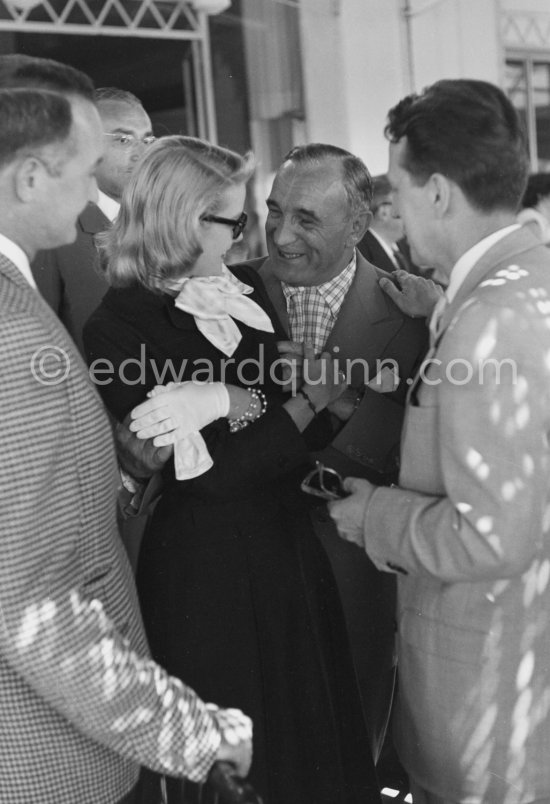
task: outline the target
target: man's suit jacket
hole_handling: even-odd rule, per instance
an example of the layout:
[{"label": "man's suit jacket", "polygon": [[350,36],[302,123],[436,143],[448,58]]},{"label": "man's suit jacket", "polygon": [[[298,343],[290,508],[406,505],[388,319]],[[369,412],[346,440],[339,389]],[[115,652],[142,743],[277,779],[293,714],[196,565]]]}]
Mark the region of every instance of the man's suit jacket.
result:
[{"label": "man's suit jacket", "polygon": [[[427,327],[424,319],[413,319],[405,316],[379,287],[379,281],[386,273],[365,260],[361,254],[357,254],[357,270],[351,286],[345,298],[325,347],[338,360],[339,368],[345,371],[350,385],[359,389],[366,380],[373,380],[383,365],[395,366],[399,369],[400,384],[395,392],[382,394],[367,388],[357,410],[334,439],[329,454],[324,455],[333,467],[346,474],[367,477],[378,483],[383,483],[396,472],[400,436],[408,381],[413,377],[427,347]],[[279,280],[273,275],[268,258],[258,270],[284,328],[289,333],[289,324],[285,298]]]},{"label": "man's suit jacket", "polygon": [[[374,379],[378,370],[377,361],[388,360],[398,365],[401,384],[395,393],[383,394],[367,389],[357,410],[333,440],[332,444],[313,456],[346,475],[367,477],[377,483],[389,482],[395,476],[407,385],[427,347],[427,329],[425,321],[407,318],[378,286],[379,279],[386,274],[358,254],[356,274],[344,301],[326,346],[347,373],[351,385],[360,389],[365,379]],[[395,590],[394,579],[376,571],[368,558],[338,536],[326,509],[323,505],[312,510],[313,525],[330,559],[342,602],[362,696],[367,725],[370,731],[373,756],[378,759],[388,719],[394,680]],[[287,309],[280,282],[272,273],[267,259],[258,269],[284,328],[289,333]]]},{"label": "man's suit jacket", "polygon": [[383,270],[390,273],[394,271],[397,267],[388,255],[377,239],[370,230],[366,230],[365,234],[357,246],[358,251],[364,256],[366,260]]},{"label": "man's suit jacket", "polygon": [[524,803],[550,797],[550,618],[550,309],[550,256],[528,231],[516,230],[499,241],[481,258],[443,314],[439,333],[423,375],[412,389],[402,438],[400,489],[375,489],[365,516],[365,546],[379,568],[398,568],[399,696],[395,736],[401,760],[412,777],[425,789],[452,801]]},{"label": "man's suit jacket", "polygon": [[100,269],[98,252],[94,243],[94,235],[105,230],[110,226],[110,222],[97,205],[90,202],[77,220],[77,236],[75,242],[59,248],[38,253],[31,267],[37,285],[43,296],[64,324],[83,355],[82,334],[83,325],[99,303],[109,287]]},{"label": "man's suit jacket", "polygon": [[138,763],[179,776],[189,767],[211,762],[217,741],[211,740],[208,749],[194,750],[193,735],[212,733],[212,720],[192,692],[172,680],[150,661],[130,569],[116,530],[115,502],[117,473],[109,423],[78,352],[54,313],[8,259],[0,254],[0,414],[1,418],[0,519],[0,801],[12,804],[115,804],[128,792],[137,779]]},{"label": "man's suit jacket", "polygon": [[398,267],[411,273],[419,276],[430,277],[432,272],[431,269],[420,270],[418,266],[413,263],[410,254],[410,249],[405,237],[400,238],[395,244],[394,254],[398,265],[395,265],[372,232],[367,230],[361,241],[357,244],[357,248],[367,261],[372,263],[383,270],[391,273]]}]

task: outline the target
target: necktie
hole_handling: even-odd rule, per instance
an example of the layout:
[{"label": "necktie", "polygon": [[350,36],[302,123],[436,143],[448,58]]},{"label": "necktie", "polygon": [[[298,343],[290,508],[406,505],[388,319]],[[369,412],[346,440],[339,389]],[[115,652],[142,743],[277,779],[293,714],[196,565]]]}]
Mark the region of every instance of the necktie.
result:
[{"label": "necktie", "polygon": [[394,260],[398,268],[402,270],[409,270],[409,267],[405,258],[401,252],[396,244],[393,244],[392,249]]}]

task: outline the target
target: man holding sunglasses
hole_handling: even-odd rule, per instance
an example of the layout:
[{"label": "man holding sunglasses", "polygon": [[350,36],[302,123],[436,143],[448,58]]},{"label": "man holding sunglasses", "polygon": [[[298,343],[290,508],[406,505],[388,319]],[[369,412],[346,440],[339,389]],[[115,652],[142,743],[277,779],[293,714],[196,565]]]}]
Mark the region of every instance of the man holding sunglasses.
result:
[{"label": "man holding sunglasses", "polygon": [[[329,350],[345,374],[349,390],[332,406],[329,424],[333,442],[313,456],[321,463],[304,481],[301,488],[312,497],[311,517],[316,532],[329,556],[343,605],[375,761],[379,754],[389,714],[394,675],[393,654],[394,630],[394,583],[376,571],[371,563],[356,550],[341,542],[321,500],[332,499],[338,484],[337,474],[357,474],[380,484],[390,483],[394,478],[407,383],[427,345],[425,321],[405,317],[380,288],[379,280],[392,276],[365,260],[357,248],[371,220],[372,180],[364,162],[345,150],[326,144],[311,144],[291,149],[279,167],[267,201],[266,237],[268,256],[251,263],[257,267],[289,339],[278,344],[281,355],[300,363],[304,341],[312,342],[316,351]],[[377,361],[387,358],[398,371],[402,381],[398,385],[392,372],[390,385],[368,388],[367,383],[377,377]],[[309,430],[313,446],[314,424]]]},{"label": "man holding sunglasses", "polygon": [[94,235],[108,228],[118,214],[122,192],[143,150],[155,140],[150,119],[138,98],[131,93],[117,88],[110,87],[96,89],[94,99],[103,125],[104,155],[97,172],[98,196],[97,203],[89,203],[77,220],[77,240],[67,246],[38,254],[32,265],[32,271],[41,293],[64,324],[82,353],[82,327],[89,316],[99,304],[108,286],[99,269],[97,253],[94,243]]}]

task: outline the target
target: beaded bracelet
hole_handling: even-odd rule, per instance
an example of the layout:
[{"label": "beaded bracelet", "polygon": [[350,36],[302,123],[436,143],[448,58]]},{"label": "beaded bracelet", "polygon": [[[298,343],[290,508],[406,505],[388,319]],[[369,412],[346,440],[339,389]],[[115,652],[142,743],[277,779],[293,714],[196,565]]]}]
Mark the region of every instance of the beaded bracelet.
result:
[{"label": "beaded bracelet", "polygon": [[310,397],[306,393],[303,386],[296,391],[296,395],[300,395],[304,398],[312,412],[313,412],[314,416],[317,416],[319,412],[315,407]]},{"label": "beaded bracelet", "polygon": [[261,390],[254,388],[249,389],[250,401],[246,411],[240,417],[229,420],[229,431],[232,433],[238,432],[246,427],[266,412],[267,408],[267,400],[265,394]]}]

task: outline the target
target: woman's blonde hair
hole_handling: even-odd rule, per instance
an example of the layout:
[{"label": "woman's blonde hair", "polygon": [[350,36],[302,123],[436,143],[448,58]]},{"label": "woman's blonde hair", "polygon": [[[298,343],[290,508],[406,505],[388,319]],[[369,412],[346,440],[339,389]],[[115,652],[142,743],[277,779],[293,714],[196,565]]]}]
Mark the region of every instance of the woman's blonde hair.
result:
[{"label": "woman's blonde hair", "polygon": [[178,278],[190,270],[202,252],[197,234],[201,217],[218,211],[222,195],[230,186],[246,182],[254,170],[254,161],[251,153],[242,156],[228,149],[216,146],[196,138],[184,136],[166,136],[149,147],[135,169],[123,193],[120,212],[112,227],[95,238],[102,255],[107,281],[113,286],[126,286],[138,282],[153,290],[163,289],[170,281]]}]

